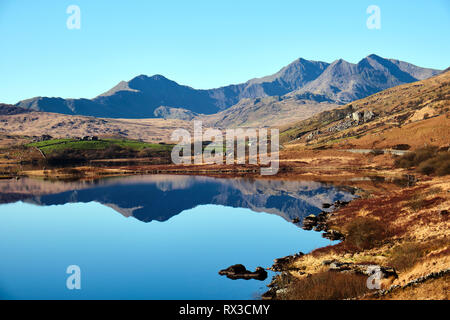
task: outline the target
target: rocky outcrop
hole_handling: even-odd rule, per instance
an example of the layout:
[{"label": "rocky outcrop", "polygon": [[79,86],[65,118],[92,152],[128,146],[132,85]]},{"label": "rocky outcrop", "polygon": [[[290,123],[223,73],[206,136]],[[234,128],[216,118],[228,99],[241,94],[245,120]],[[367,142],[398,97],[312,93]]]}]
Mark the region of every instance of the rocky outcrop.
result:
[{"label": "rocky outcrop", "polygon": [[158,118],[169,119],[174,119],[185,120],[189,121],[195,118],[198,114],[189,110],[182,108],[176,108],[164,106],[159,106],[161,107],[156,108],[154,112],[154,116]]},{"label": "rocky outcrop", "polygon": [[336,202],[335,200],[334,207],[336,209],[347,206],[349,203],[349,201],[345,201],[337,200]]},{"label": "rocky outcrop", "polygon": [[370,121],[374,119],[375,115],[371,110],[360,110],[362,111],[357,111],[351,114],[352,120],[360,124],[361,123],[365,123]]},{"label": "rocky outcrop", "polygon": [[329,271],[340,272],[352,272],[369,276],[373,274],[373,270],[379,270],[380,274],[380,279],[385,279],[393,277],[394,278],[398,278],[398,276],[395,269],[391,267],[386,267],[377,265],[357,264],[352,263],[348,262],[340,262],[336,260],[326,260],[321,263],[325,266],[329,266]]},{"label": "rocky outcrop", "polygon": [[291,282],[295,280],[293,276],[290,273],[286,272],[281,272],[281,273],[273,277],[271,283],[266,286],[270,289],[261,296],[262,300],[273,300],[280,296],[281,295],[287,292],[287,288]]},{"label": "rocky outcrop", "polygon": [[304,253],[300,252],[293,255],[288,256],[280,258],[274,260],[274,263],[270,269],[273,271],[279,272],[280,271],[293,270],[289,268],[289,265],[296,259],[304,255]]},{"label": "rocky outcrop", "polygon": [[321,134],[321,132],[322,131],[316,130],[311,132],[306,136],[306,140],[309,141],[314,140],[317,136]]},{"label": "rocky outcrop", "polygon": [[303,219],[303,224],[302,228],[305,230],[311,230],[316,226],[318,222],[318,218],[314,215],[309,215]]},{"label": "rocky outcrop", "polygon": [[328,239],[332,241],[341,241],[345,239],[345,235],[340,232],[339,231],[330,229],[331,230],[328,230],[322,234],[322,237]]},{"label": "rocky outcrop", "polygon": [[260,280],[262,281],[266,279],[268,275],[266,271],[261,267],[257,267],[254,272],[247,270],[245,266],[241,264],[237,264],[224,269],[219,271],[219,274],[227,276],[227,278],[235,280],[236,279],[243,279],[247,280],[252,279]]},{"label": "rocky outcrop", "polygon": [[359,110],[352,113],[347,114],[346,118],[340,121],[326,130],[331,133],[339,132],[368,122],[372,121],[376,118],[376,114],[370,110]]},{"label": "rocky outcrop", "polygon": [[[303,219],[303,224],[302,228],[305,230],[312,230],[320,232],[325,231],[322,236],[333,241],[336,240],[344,240],[345,238],[344,234],[343,234],[338,231],[330,229],[327,223],[328,217],[334,213],[323,211],[316,216],[314,215],[309,215]],[[347,205],[350,202],[346,201],[337,200],[332,204],[324,204],[324,207],[328,208],[333,207],[333,209],[338,209]]]},{"label": "rocky outcrop", "polygon": [[400,285],[394,285],[389,288],[390,289],[385,289],[379,290],[374,293],[371,293],[364,296],[362,298],[370,296],[378,297],[385,296],[397,290],[400,290],[419,285],[429,280],[438,279],[445,276],[450,273],[450,269],[445,269],[438,272],[434,272],[427,275],[413,280],[402,286]]}]

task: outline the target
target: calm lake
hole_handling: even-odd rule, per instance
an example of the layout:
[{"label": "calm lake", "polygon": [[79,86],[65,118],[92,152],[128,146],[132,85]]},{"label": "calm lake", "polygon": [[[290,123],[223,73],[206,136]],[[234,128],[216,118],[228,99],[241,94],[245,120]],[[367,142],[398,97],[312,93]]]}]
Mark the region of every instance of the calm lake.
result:
[{"label": "calm lake", "polygon": [[[267,280],[231,280],[218,274],[219,270],[240,262],[252,271],[258,266],[271,267],[273,259],[300,252],[306,252],[332,243],[317,232],[305,231],[290,221],[297,217],[302,220],[306,215],[322,212],[322,203],[354,199],[353,190],[316,182],[248,179],[224,179],[188,176],[151,175],[108,179],[93,182],[55,182],[27,179],[0,181],[0,299],[256,299],[264,292],[274,273],[270,272]],[[81,290],[70,290],[66,288],[67,268],[71,265],[78,265],[81,271]]]}]

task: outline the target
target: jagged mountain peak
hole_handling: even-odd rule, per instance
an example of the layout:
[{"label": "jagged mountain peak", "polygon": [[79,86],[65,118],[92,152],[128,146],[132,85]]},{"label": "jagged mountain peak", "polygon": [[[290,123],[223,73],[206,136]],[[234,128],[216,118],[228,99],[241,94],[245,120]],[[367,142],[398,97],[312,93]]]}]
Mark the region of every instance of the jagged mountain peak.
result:
[{"label": "jagged mountain peak", "polygon": [[307,60],[303,58],[299,58],[270,76],[252,79],[244,83],[207,90],[197,90],[185,85],[181,85],[159,74],[149,76],[142,74],[128,81],[121,81],[111,89],[93,99],[68,99],[39,97],[21,101],[16,106],[32,110],[113,118],[136,118],[155,117],[155,110],[161,106],[169,108],[182,108],[195,113],[212,114],[230,108],[243,99],[255,99],[273,96],[282,96],[293,93],[305,96],[312,94],[322,96],[328,101],[339,104],[362,98],[393,86],[411,82],[438,74],[439,70],[421,68],[408,63],[396,60],[383,58],[375,54],[371,54],[356,64],[339,59],[331,63]]}]

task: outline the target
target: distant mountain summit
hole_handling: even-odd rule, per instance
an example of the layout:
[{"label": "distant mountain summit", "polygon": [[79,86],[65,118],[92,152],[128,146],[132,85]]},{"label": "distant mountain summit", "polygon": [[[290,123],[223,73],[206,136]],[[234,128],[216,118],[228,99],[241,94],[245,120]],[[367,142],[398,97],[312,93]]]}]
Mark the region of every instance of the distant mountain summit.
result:
[{"label": "distant mountain summit", "polygon": [[[349,63],[341,59],[330,64],[325,62],[304,60],[300,58],[274,74],[266,77],[253,79],[241,84],[206,90],[199,90],[179,84],[160,75],[149,76],[141,75],[136,77],[127,82],[121,81],[115,87],[93,99],[70,99],[38,97],[21,101],[15,106],[33,110],[66,114],[113,118],[150,118],[159,117],[168,112],[161,112],[161,106],[168,108],[182,108],[184,117],[188,111],[197,114],[214,114],[229,108],[237,104],[243,99],[256,99],[275,96],[288,96],[315,97],[319,96],[333,103],[342,104],[365,97],[391,87],[424,79],[439,74],[439,70],[422,68],[402,61],[387,59],[374,55],[370,55],[356,64]],[[169,114],[180,115],[172,110]]]},{"label": "distant mountain summit", "polygon": [[353,64],[341,59],[334,62],[317,78],[298,90],[296,93],[304,93],[311,92],[317,94],[324,95],[338,103],[346,103],[366,97],[380,91],[399,85],[425,79],[431,76],[437,75],[440,71],[420,68],[410,64],[394,60],[395,62],[375,55],[371,55],[361,60],[358,64]]}]

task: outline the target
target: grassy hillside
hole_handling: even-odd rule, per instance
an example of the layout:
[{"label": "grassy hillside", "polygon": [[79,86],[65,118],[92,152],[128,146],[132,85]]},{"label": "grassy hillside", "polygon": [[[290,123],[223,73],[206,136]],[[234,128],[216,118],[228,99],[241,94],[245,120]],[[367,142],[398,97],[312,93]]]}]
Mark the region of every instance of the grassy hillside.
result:
[{"label": "grassy hillside", "polygon": [[[450,72],[446,72],[433,78],[392,88],[381,92],[361,100],[356,101],[334,110],[323,112],[309,119],[281,128],[280,138],[282,143],[301,144],[316,147],[326,147],[331,145],[335,148],[392,148],[399,144],[407,144],[414,148],[420,147],[425,144],[444,145],[449,143],[448,138],[450,134]],[[360,120],[354,120],[353,115],[358,111]],[[364,114],[368,114],[367,119],[362,119]]]},{"label": "grassy hillside", "polygon": [[132,150],[139,151],[144,149],[148,149],[154,151],[169,151],[172,149],[172,145],[146,143],[141,141],[118,139],[106,139],[94,141],[86,141],[71,139],[53,139],[48,141],[34,142],[26,145],[30,147],[35,147],[41,150],[46,155],[50,154],[57,151],[68,150],[105,150],[111,147],[117,146],[121,148],[128,148]]},{"label": "grassy hillside", "polygon": [[63,165],[77,163],[84,163],[91,160],[112,159],[128,159],[145,158],[156,163],[168,163],[170,159],[170,155],[173,145],[163,144],[148,143],[135,140],[121,139],[103,139],[91,141],[87,141],[75,139],[54,139],[45,141],[28,143],[22,146],[25,150],[34,151],[38,153],[38,157],[34,156],[32,160],[44,161],[50,164],[59,165]]}]

